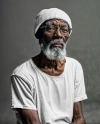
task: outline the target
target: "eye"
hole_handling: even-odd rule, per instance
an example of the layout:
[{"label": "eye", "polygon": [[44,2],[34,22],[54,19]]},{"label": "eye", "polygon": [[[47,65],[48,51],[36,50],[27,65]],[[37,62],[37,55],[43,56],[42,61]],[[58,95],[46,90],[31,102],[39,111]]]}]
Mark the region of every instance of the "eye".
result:
[{"label": "eye", "polygon": [[67,33],[68,31],[68,29],[67,28],[63,28],[60,30],[64,33]]},{"label": "eye", "polygon": [[55,27],[51,26],[47,26],[46,31],[50,32],[54,32],[55,31]]},{"label": "eye", "polygon": [[61,28],[62,33],[66,33],[69,32],[69,29],[67,25],[63,25]]}]

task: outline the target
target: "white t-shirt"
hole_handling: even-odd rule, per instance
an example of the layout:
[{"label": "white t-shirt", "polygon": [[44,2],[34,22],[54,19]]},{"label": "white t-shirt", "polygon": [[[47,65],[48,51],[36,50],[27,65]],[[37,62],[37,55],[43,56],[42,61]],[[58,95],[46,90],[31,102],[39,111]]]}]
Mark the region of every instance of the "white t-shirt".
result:
[{"label": "white t-shirt", "polygon": [[[15,110],[17,110],[14,108],[30,109],[37,110],[38,112],[39,118],[41,122],[41,124],[69,124],[72,122],[73,112],[73,103],[76,102],[81,101],[85,99],[87,99],[87,97],[85,89],[84,79],[83,70],[81,64],[76,60],[72,58],[67,57],[65,58],[66,60],[65,67],[63,73],[59,76],[51,76],[45,73],[38,68],[31,59],[30,59],[19,66],[14,70],[11,76],[11,82],[12,100],[12,104],[11,108]],[[16,113],[18,121],[20,121],[20,117],[19,117],[18,113]]]}]

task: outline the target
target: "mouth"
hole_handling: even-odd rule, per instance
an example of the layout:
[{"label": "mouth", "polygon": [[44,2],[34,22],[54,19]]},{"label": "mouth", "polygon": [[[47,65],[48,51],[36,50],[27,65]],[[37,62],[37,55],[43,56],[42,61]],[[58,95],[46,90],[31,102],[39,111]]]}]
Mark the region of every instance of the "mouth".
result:
[{"label": "mouth", "polygon": [[63,45],[59,43],[56,43],[51,46],[53,47],[58,47],[62,48],[63,46]]}]

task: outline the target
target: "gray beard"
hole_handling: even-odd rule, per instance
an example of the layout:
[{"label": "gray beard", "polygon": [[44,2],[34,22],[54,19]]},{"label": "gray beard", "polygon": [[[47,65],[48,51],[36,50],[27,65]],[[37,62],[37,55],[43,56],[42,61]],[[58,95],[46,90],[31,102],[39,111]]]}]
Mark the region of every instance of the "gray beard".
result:
[{"label": "gray beard", "polygon": [[[46,43],[45,39],[43,42],[43,39],[40,45],[41,49],[41,50],[44,54],[49,60],[64,60],[64,59],[66,55],[66,49],[67,43],[65,44],[62,40],[58,39],[54,39],[56,40],[53,40],[48,43]],[[58,43],[62,45],[62,48],[61,48],[57,46],[52,46],[55,44]]]}]

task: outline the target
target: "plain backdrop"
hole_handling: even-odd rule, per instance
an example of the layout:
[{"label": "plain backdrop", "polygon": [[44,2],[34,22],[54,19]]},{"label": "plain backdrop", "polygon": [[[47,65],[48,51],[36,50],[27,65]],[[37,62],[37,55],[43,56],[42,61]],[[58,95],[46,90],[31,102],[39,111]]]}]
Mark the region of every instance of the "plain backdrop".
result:
[{"label": "plain backdrop", "polygon": [[35,0],[0,0],[0,44],[1,42],[0,49],[0,124],[16,124],[16,120],[14,112],[10,109],[11,103],[10,79],[10,76],[13,70],[19,65],[27,60],[31,57],[37,55],[40,51],[38,40],[34,37],[34,25],[36,14],[41,10],[45,8],[47,8],[56,7],[61,9],[68,13],[72,21],[73,27],[73,31],[68,43],[67,50],[68,56],[72,57],[76,59],[82,64],[84,72],[85,82],[88,98],[89,99],[82,102],[83,107],[83,111],[87,124],[100,124],[100,43],[99,39],[100,35],[100,0]]}]

